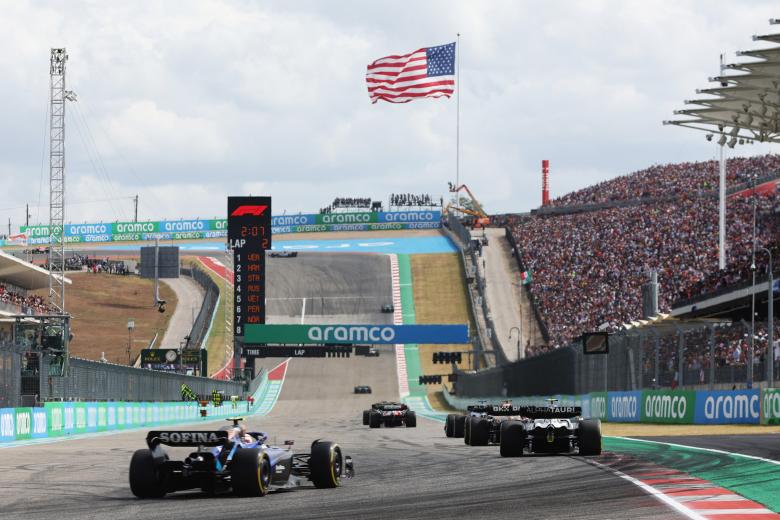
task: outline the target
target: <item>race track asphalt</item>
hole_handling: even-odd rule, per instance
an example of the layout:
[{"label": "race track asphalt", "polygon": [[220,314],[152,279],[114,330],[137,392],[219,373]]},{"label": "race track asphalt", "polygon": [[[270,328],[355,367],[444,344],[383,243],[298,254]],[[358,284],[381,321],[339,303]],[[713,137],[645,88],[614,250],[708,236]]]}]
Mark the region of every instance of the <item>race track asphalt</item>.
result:
[{"label": "race track asphalt", "polygon": [[[292,359],[280,397],[270,416],[248,418],[249,429],[269,432],[272,443],[294,438],[296,451],[306,451],[312,441],[319,438],[337,441],[355,461],[356,477],[334,490],[319,490],[309,487],[272,493],[262,498],[210,497],[199,492],[180,492],[159,500],[138,500],[131,494],[128,483],[128,465],[134,450],[144,447],[145,430],[0,450],[0,518],[49,519],[63,520],[96,518],[125,519],[177,518],[186,519],[318,518],[343,519],[476,519],[487,518],[669,519],[680,518],[675,512],[634,485],[576,456],[537,456],[514,459],[501,459],[497,447],[466,447],[461,439],[446,439],[441,423],[419,418],[417,428],[371,429],[362,425],[362,411],[376,400],[397,398],[397,379],[392,351],[385,348],[379,357]],[[378,300],[383,301],[389,290],[386,257],[363,258],[359,265],[319,256],[326,265],[308,265],[305,256],[271,263],[268,271],[278,273],[269,297],[285,298],[334,296],[305,315],[305,321],[341,319],[353,312],[373,319],[387,320],[389,316],[376,312]],[[301,318],[291,303],[268,307],[279,321],[295,322]],[[353,386],[368,383],[375,389],[373,395],[353,395]],[[358,304],[328,303],[336,297],[358,297]],[[199,429],[216,429],[225,422],[198,423]],[[262,366],[279,363],[279,358],[259,360]],[[334,293],[327,280],[340,284]],[[370,276],[381,277],[370,283]]]}]

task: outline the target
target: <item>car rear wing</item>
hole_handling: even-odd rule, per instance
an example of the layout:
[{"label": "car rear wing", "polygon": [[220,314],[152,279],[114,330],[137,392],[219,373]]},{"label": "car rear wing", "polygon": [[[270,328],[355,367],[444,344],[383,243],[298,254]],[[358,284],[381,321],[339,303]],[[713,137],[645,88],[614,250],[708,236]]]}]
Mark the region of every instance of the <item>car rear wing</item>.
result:
[{"label": "car rear wing", "polygon": [[150,449],[154,450],[155,447],[162,444],[174,447],[187,446],[222,446],[228,442],[228,431],[150,431],[147,436],[146,441]]},{"label": "car rear wing", "polygon": [[520,407],[520,415],[533,419],[566,419],[582,416],[582,408],[578,406],[552,406],[554,407],[544,406],[540,407],[534,406],[529,406],[525,407]]}]

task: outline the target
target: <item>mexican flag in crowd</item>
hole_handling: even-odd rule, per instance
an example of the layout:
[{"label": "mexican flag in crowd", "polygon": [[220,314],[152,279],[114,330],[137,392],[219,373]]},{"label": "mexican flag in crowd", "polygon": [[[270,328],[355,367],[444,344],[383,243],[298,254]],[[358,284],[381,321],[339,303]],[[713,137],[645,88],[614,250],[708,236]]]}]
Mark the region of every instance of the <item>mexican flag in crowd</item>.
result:
[{"label": "mexican flag in crowd", "polygon": [[531,284],[533,280],[531,272],[528,270],[522,272],[520,276],[521,278],[522,283],[525,285]]}]

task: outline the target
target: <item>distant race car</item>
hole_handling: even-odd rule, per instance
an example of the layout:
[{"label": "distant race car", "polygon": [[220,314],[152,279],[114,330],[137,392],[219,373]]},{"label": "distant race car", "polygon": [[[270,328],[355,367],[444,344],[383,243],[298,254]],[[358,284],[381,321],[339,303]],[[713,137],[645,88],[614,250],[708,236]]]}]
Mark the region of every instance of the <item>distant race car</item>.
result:
[{"label": "distant race car", "polygon": [[408,409],[407,405],[402,403],[384,401],[373,404],[371,409],[363,411],[363,425],[367,425],[371,428],[378,428],[383,425],[386,427],[391,427],[404,425],[409,428],[416,427],[416,415],[414,411]]},{"label": "distant race car", "polygon": [[380,354],[378,349],[371,347],[373,348],[369,348],[368,353],[365,355],[368,357],[379,357]]},{"label": "distant race car", "polygon": [[[246,432],[240,424],[241,418],[233,418],[233,425],[216,431],[149,431],[146,440],[148,448],[137,450],[130,461],[129,478],[131,491],[137,498],[159,498],[170,492],[198,488],[207,493],[230,492],[239,496],[264,496],[271,490],[299,487],[310,480],[316,488],[334,488],[341,485],[341,477],[350,478],[355,474],[351,457],[343,455],[339,445],[329,441],[318,440],[311,444],[311,453],[293,454],[291,441],[285,441],[285,447],[266,446],[267,434],[260,432]],[[162,445],[174,447],[198,447],[183,460],[171,460]]]},{"label": "distant race car", "polygon": [[272,251],[270,254],[271,257],[276,258],[293,258],[298,256],[298,251],[293,251],[283,250],[281,251]]},{"label": "distant race car", "polygon": [[394,306],[391,304],[384,304],[383,306],[382,304],[381,311],[383,313],[393,313],[394,311]]},{"label": "distant race car", "polygon": [[366,385],[359,385],[354,387],[354,393],[357,394],[371,394],[372,390],[370,386]]},{"label": "distant race car", "polygon": [[553,403],[546,407],[513,406],[508,400],[500,405],[477,405],[468,407],[468,415],[448,415],[444,430],[449,438],[463,436],[465,444],[473,446],[482,446],[490,444],[499,444],[501,455],[507,457],[522,456],[527,448],[529,453],[573,453],[575,448],[580,455],[597,455],[601,453],[601,432],[599,419],[582,419],[580,407],[561,407]]}]

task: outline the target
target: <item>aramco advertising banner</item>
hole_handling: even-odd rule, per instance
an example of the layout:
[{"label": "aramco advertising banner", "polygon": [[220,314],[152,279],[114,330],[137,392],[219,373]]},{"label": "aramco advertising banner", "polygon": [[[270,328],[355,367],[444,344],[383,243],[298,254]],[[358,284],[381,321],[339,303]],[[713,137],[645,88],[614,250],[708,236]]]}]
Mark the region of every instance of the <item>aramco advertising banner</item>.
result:
[{"label": "aramco advertising banner", "polygon": [[[227,219],[217,219],[205,220],[189,220],[99,223],[87,224],[65,224],[64,229],[64,242],[69,243],[116,242],[155,240],[181,240],[223,238],[227,236]],[[414,229],[435,229],[441,226],[441,211],[419,211],[387,212],[355,212],[320,214],[280,215],[272,217],[272,233],[278,234],[289,233],[317,232],[391,230]],[[50,232],[48,225],[21,226],[19,235],[25,237],[25,243],[31,245],[45,244],[49,242]]]},{"label": "aramco advertising banner", "polygon": [[468,325],[279,325],[275,324],[269,325],[250,324],[245,327],[244,342],[248,344],[341,344],[463,344],[469,342]]}]

